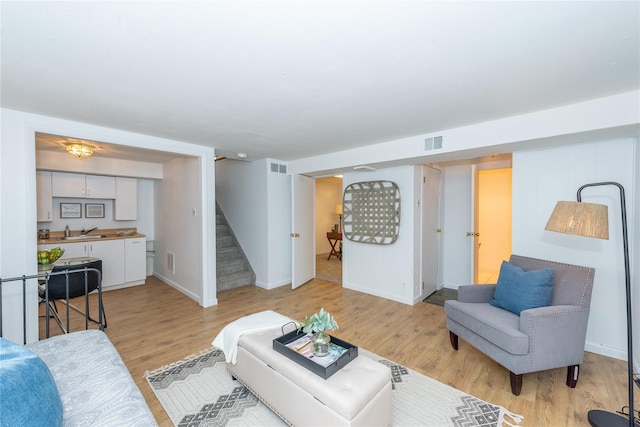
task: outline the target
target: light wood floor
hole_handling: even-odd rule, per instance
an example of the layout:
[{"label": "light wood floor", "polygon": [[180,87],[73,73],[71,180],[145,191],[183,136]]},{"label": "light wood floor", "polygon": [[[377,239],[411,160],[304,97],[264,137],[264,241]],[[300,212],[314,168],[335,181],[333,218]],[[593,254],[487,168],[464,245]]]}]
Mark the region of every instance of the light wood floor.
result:
[{"label": "light wood floor", "polygon": [[[106,332],[120,353],[160,425],[172,425],[143,376],[144,372],[176,361],[210,346],[213,339],[225,324],[239,317],[269,308],[295,319],[302,319],[323,307],[334,315],[340,326],[334,335],[479,398],[506,407],[511,411],[525,416],[524,426],[587,426],[587,410],[594,409],[618,410],[627,402],[626,362],[586,352],[577,387],[572,389],[565,386],[566,368],[525,375],[521,396],[515,397],[510,392],[509,375],[506,370],[461,340],[459,352],[451,348],[442,307],[421,302],[411,306],[349,290],[325,281],[315,280],[295,290],[285,286],[269,291],[253,286],[248,286],[218,293],[218,306],[202,309],[197,303],[155,278],[149,277],[146,285],[103,293],[108,322]],[[51,324],[52,334],[59,333],[58,326]]]}]

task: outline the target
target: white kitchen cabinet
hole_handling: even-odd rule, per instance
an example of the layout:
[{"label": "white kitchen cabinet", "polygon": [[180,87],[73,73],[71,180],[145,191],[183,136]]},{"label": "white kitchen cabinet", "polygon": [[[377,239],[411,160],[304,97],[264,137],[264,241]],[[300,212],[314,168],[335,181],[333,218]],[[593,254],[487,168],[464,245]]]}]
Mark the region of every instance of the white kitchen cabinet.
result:
[{"label": "white kitchen cabinet", "polygon": [[107,240],[84,242],[65,243],[49,244],[45,246],[47,250],[57,246],[65,251],[62,258],[89,257],[94,257],[102,260],[102,283],[103,289],[111,286],[120,285],[125,283],[125,262],[124,239],[117,239],[113,240]]},{"label": "white kitchen cabinet", "polygon": [[132,178],[115,177],[116,192],[114,206],[114,220],[137,220],[137,179]]},{"label": "white kitchen cabinet", "polygon": [[108,199],[115,199],[115,177],[111,176],[105,176],[89,175],[70,173],[52,172],[52,197]]},{"label": "white kitchen cabinet", "polygon": [[146,279],[146,238],[132,238],[130,239],[125,239],[125,282],[132,282]]},{"label": "white kitchen cabinet", "polygon": [[52,173],[48,171],[36,171],[37,202],[37,222],[53,221],[52,177]]},{"label": "white kitchen cabinet", "polygon": [[123,284],[125,282],[124,277],[125,260],[124,255],[124,242],[121,238],[116,240],[110,240],[87,242],[89,253],[90,256],[102,259],[103,287]]},{"label": "white kitchen cabinet", "polygon": [[116,195],[115,186],[115,177],[111,176],[106,176],[86,175],[86,198],[109,199],[114,199]]},{"label": "white kitchen cabinet", "polygon": [[80,242],[76,243],[64,243],[50,244],[46,245],[46,250],[50,250],[55,247],[59,247],[64,250],[62,258],[70,258],[83,257],[87,256],[86,242]]}]

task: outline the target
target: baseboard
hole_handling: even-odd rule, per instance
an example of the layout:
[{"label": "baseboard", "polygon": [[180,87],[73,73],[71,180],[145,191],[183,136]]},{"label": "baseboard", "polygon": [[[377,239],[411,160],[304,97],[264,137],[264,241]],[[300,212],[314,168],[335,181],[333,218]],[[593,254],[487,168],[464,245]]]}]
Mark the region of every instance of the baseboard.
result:
[{"label": "baseboard", "polygon": [[161,280],[167,284],[195,301],[200,305],[202,305],[200,299],[199,295],[198,295],[178,284],[174,282],[168,278],[158,273],[154,273],[154,276]]},{"label": "baseboard", "polygon": [[291,280],[286,280],[282,281],[269,284],[262,282],[256,281],[256,286],[268,290],[274,289],[278,287],[289,285],[291,285]]},{"label": "baseboard", "polygon": [[585,351],[588,351],[597,354],[617,359],[627,361],[627,355],[626,350],[622,350],[608,346],[603,345],[590,342],[586,342],[585,347]]},{"label": "baseboard", "polygon": [[387,299],[409,305],[415,305],[411,299],[404,299],[397,295],[390,294],[383,292],[378,292],[369,288],[363,288],[358,286],[354,286],[344,282],[343,279],[343,288],[354,290],[360,292],[371,295]]}]

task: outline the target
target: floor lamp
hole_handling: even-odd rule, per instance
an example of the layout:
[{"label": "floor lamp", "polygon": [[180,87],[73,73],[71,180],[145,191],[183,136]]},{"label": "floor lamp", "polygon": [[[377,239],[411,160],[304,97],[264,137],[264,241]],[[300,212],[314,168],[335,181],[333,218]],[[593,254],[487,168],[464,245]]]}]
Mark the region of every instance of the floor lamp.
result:
[{"label": "floor lamp", "polygon": [[336,204],[335,207],[335,214],[339,215],[339,223],[337,232],[339,233],[343,232],[341,231],[342,223],[342,218],[343,208],[342,204]]},{"label": "floor lamp", "polygon": [[629,418],[610,412],[599,410],[592,410],[588,412],[588,420],[591,426],[606,427],[624,426],[635,427],[640,427],[634,420],[633,357],[631,291],[626,210],[624,190],[623,186],[615,182],[588,183],[580,187],[577,192],[577,202],[559,201],[556,206],[544,230],[603,239],[608,239],[608,209],[606,205],[587,203],[581,202],[581,193],[584,188],[599,186],[616,186],[620,192],[625,273],[626,297],[627,332],[628,380],[629,408]]}]

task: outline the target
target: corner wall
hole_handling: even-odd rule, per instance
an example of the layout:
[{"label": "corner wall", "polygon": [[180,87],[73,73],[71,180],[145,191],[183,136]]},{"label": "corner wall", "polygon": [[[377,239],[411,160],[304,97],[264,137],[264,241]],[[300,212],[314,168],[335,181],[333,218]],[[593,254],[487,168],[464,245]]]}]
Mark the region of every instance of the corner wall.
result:
[{"label": "corner wall", "polygon": [[343,176],[343,184],[345,188],[349,185],[357,182],[383,180],[395,182],[399,188],[401,200],[401,209],[400,229],[398,239],[392,245],[382,245],[353,242],[343,237],[343,287],[355,290],[411,305],[414,303],[414,290],[419,282],[419,269],[415,268],[414,263],[418,262],[421,253],[415,253],[415,239],[420,237],[420,226],[415,224],[415,212],[416,176],[419,176],[419,167],[409,166],[395,167],[370,172],[348,173]]},{"label": "corner wall", "polygon": [[[626,327],[624,273],[620,214],[620,202],[618,188],[611,186],[587,188],[582,193],[582,201],[606,204],[609,208],[609,240],[601,240],[544,231],[544,227],[557,201],[562,200],[575,201],[577,189],[583,184],[607,181],[616,181],[625,187],[629,225],[629,236],[637,236],[635,206],[638,189],[635,180],[637,149],[633,138],[546,149],[517,152],[513,154],[513,252],[522,255],[593,267],[596,271],[587,336],[586,350],[621,359],[626,359]],[[640,291],[636,273],[632,282],[636,296]]]},{"label": "corner wall", "polygon": [[[156,230],[154,244],[155,255],[154,260],[154,272],[161,279],[203,305],[200,286],[202,282],[200,248],[203,235],[198,216],[201,210],[199,177],[200,173],[198,158],[183,157],[164,163],[165,178],[156,184],[155,212],[155,220]],[[169,253],[173,254],[174,271],[169,270],[167,261]],[[213,257],[213,267],[215,272],[215,257]]]}]

